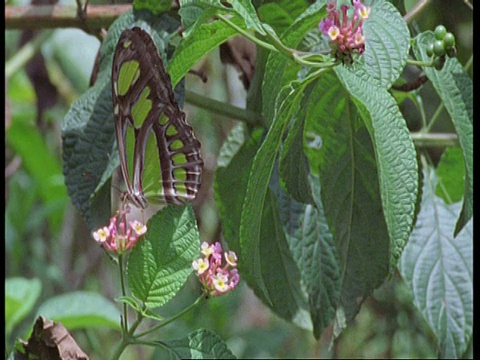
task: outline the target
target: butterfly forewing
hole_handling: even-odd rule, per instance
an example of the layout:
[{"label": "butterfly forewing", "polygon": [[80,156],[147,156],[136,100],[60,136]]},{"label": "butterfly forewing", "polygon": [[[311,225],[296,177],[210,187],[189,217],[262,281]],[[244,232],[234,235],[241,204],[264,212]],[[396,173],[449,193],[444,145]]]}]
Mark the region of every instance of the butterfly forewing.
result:
[{"label": "butterfly forewing", "polygon": [[122,173],[127,189],[126,198],[136,206],[145,208],[148,202],[172,204],[181,204],[194,199],[200,186],[203,162],[200,153],[200,143],[194,136],[192,128],[187,124],[185,115],[180,109],[175,100],[170,78],[163,65],[162,60],[153,41],[148,33],[138,27],[124,31],[121,35],[115,51],[112,68],[112,85],[116,132]]}]

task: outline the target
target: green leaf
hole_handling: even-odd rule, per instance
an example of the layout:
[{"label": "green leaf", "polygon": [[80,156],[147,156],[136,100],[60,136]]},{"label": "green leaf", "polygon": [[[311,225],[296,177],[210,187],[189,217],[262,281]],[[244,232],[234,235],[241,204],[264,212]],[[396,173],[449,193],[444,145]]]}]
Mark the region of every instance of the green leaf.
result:
[{"label": "green leaf", "polygon": [[[168,354],[169,358],[180,359],[236,359],[235,355],[232,352],[227,346],[225,342],[216,334],[209,330],[201,329],[191,333],[187,337],[176,340],[163,341],[162,344],[168,347]],[[161,357],[165,357],[163,353]]]},{"label": "green leaf", "polygon": [[[265,285],[267,296],[262,292],[262,288],[258,286],[258,281],[249,284],[254,290],[256,295],[274,311],[277,315],[290,322],[294,323],[298,326],[309,330],[313,327],[309,317],[309,309],[306,295],[302,287],[301,278],[301,274],[294,258],[289,249],[289,244],[285,235],[284,224],[279,215],[279,207],[277,199],[273,191],[268,190],[265,197],[265,204],[262,213],[259,247],[260,263],[260,273],[254,276],[261,276],[261,280]],[[279,188],[278,179],[277,175],[276,188]]]},{"label": "green leaf", "polygon": [[287,192],[296,200],[303,203],[314,204],[313,196],[308,177],[310,173],[310,167],[304,151],[303,141],[304,135],[304,110],[307,104],[302,103],[300,109],[290,127],[280,157],[280,172],[281,178],[285,185]]},{"label": "green leaf", "polygon": [[400,272],[413,293],[415,307],[419,310],[437,337],[440,353],[439,358],[462,358],[473,336],[473,224],[470,220],[454,239],[452,234],[455,226],[455,220],[460,210],[460,203],[448,205],[440,198],[434,195],[436,180],[433,169],[427,168],[425,172],[425,178],[421,208],[416,224],[399,263]]},{"label": "green leaf", "polygon": [[258,8],[260,19],[268,24],[274,29],[277,34],[282,34],[294,21],[308,6],[308,2],[304,0],[281,0],[276,2],[264,3]]},{"label": "green leaf", "polygon": [[36,279],[27,279],[18,277],[16,278],[8,278],[5,282],[5,328],[6,336],[8,336],[16,325],[20,323],[32,311],[34,306],[40,295],[42,286],[40,280]]},{"label": "green leaf", "polygon": [[462,200],[464,193],[464,184],[465,168],[462,151],[460,147],[447,147],[443,153],[437,168],[438,183],[435,190],[435,194],[443,199],[448,205]]},{"label": "green leaf", "polygon": [[265,32],[254,8],[250,0],[236,0],[229,3],[230,7],[226,7],[218,0],[180,0],[181,7],[179,13],[182,19],[182,23],[184,30],[184,37],[187,38],[195,34],[199,27],[215,16],[215,15],[228,13],[229,15],[238,14],[238,17],[242,19],[242,25],[248,29],[252,28],[264,36]]},{"label": "green leaf", "polygon": [[406,22],[396,8],[389,2],[382,0],[374,2],[371,6],[371,12],[369,17],[364,23],[365,51],[361,58],[364,63],[362,67],[371,78],[378,81],[378,85],[387,89],[396,81],[401,74],[406,64],[410,47],[410,34]]},{"label": "green leaf", "polygon": [[382,205],[377,211],[383,211],[388,231],[390,242],[390,261],[389,270],[390,274],[394,271],[396,264],[409,237],[413,224],[418,187],[418,167],[415,149],[405,121],[399,110],[395,101],[388,91],[355,74],[344,68],[336,68],[336,72],[350,94],[353,103],[366,126],[373,143],[374,154],[377,168]]},{"label": "green leaf", "polygon": [[235,0],[231,2],[232,8],[244,19],[247,29],[255,29],[258,33],[262,35],[267,35],[259,19],[255,9],[252,4],[250,0]]},{"label": "green leaf", "polygon": [[240,232],[241,255],[243,259],[244,266],[243,270],[244,276],[248,278],[252,284],[255,284],[267,304],[271,304],[271,300],[269,295],[262,275],[260,249],[259,245],[263,211],[266,199],[267,190],[275,161],[280,147],[282,136],[293,115],[300,105],[300,100],[303,93],[301,87],[304,85],[299,82],[293,82],[285,87],[279,95],[278,113],[273,123],[257,153],[254,159],[248,181],[247,190],[241,217]]},{"label": "green leaf", "polygon": [[[92,230],[108,222],[110,208],[100,217],[93,217],[90,200],[92,195],[101,184],[105,177],[110,177],[114,169],[118,164],[118,157],[114,147],[115,142],[110,82],[103,78],[97,80],[95,85],[73,103],[69,111],[65,117],[62,132],[65,183],[72,202],[85,218],[89,229]],[[105,203],[110,207],[110,193]]]},{"label": "green leaf", "polygon": [[153,14],[158,16],[159,15],[163,12],[169,11],[173,2],[170,0],[134,0],[133,3],[133,8],[135,11],[144,10],[148,10],[153,13]]},{"label": "green leaf", "polygon": [[[465,71],[462,66],[456,58],[447,58],[446,62],[442,70],[438,71],[433,68],[428,67],[424,68],[425,72],[441,99],[452,120],[454,126],[457,133],[465,164],[465,182],[463,206],[455,228],[454,235],[456,236],[473,215],[473,85],[472,80]],[[429,60],[425,50],[428,45],[434,38],[434,34],[430,31],[421,34],[415,39],[414,48],[415,54],[420,60],[427,61]]]},{"label": "green leaf", "polygon": [[40,306],[35,317],[42,316],[56,322],[61,321],[64,326],[70,330],[83,328],[82,329],[98,327],[107,327],[113,329],[119,329],[120,325],[120,313],[114,304],[102,296],[96,293],[84,291],[78,291],[50,298]]},{"label": "green leaf", "polygon": [[218,0],[180,0],[180,7],[179,14],[181,17],[182,26],[184,30],[183,35],[185,39],[196,33],[199,27],[217,14],[231,11],[231,9],[227,8]]},{"label": "green leaf", "polygon": [[199,256],[200,248],[200,239],[194,214],[190,204],[183,206],[167,206],[152,217],[147,224],[148,231],[144,241],[140,242],[132,251],[128,259],[127,272],[129,288],[134,297],[143,302],[147,307],[152,308],[160,307],[174,297],[186,281],[192,270],[192,262]]},{"label": "green leaf", "polygon": [[304,205],[293,200],[284,193],[279,194],[280,213],[289,245],[290,251],[300,271],[302,282],[305,286],[308,299],[311,320],[312,320],[314,336],[318,339],[324,330],[333,320],[335,316],[335,311],[340,299],[341,281],[339,262],[337,250],[333,237],[329,230],[321,202],[320,195],[319,182],[317,178],[311,177],[311,181],[315,191],[315,205]]},{"label": "green leaf", "polygon": [[[300,287],[300,273],[289,251],[285,236],[282,222],[279,217],[277,200],[272,191],[268,190],[262,212],[260,240],[258,245],[261,262],[260,267],[260,275],[266,287],[268,299],[258,287],[257,283],[251,280],[247,274],[249,268],[244,268],[245,262],[243,255],[239,257],[240,272],[259,297],[263,301],[279,316],[304,328],[312,328],[308,316],[308,305],[305,296]],[[251,138],[247,133],[244,125],[239,125],[232,130],[227,140],[222,147],[215,176],[215,196],[219,209],[224,235],[230,247],[240,254],[239,232],[241,213],[241,205],[244,201],[248,181],[247,177],[237,175],[244,173],[249,173],[254,157],[259,145],[261,132],[255,132]],[[279,190],[278,176],[274,187]]]},{"label": "green leaf", "polygon": [[[206,23],[199,25],[197,29],[188,37],[182,40],[176,48],[171,60],[168,64],[167,69],[171,77],[173,86],[175,86],[196,63],[210,51],[237,34],[235,30],[222,21],[213,21],[215,22]],[[242,28],[242,18],[234,17],[229,20]]]},{"label": "green leaf", "polygon": [[219,211],[222,224],[222,229],[225,239],[228,243],[230,248],[234,250],[237,254],[241,253],[239,238],[239,232],[242,207],[246,192],[249,177],[240,175],[250,173],[253,160],[259,145],[262,132],[258,131],[251,135],[248,132],[244,123],[240,123],[232,129],[226,140],[221,148],[217,163],[214,180],[214,192],[215,198]]},{"label": "green leaf", "polygon": [[341,304],[344,309],[347,320],[351,321],[358,311],[363,300],[371,294],[384,280],[388,274],[390,245],[387,227],[383,214],[380,196],[378,171],[373,144],[369,134],[352,99],[345,98],[345,89],[332,72],[321,77],[307,95],[309,99],[305,123],[305,131],[311,137],[318,139],[313,145],[307,141],[305,150],[312,168],[317,168],[320,176],[322,202],[327,222],[337,248],[342,274]]},{"label": "green leaf", "polygon": [[258,12],[261,19],[272,27],[275,31],[277,33],[281,34],[286,28],[292,24],[294,19],[292,18],[291,14],[281,7],[281,5],[277,3],[264,3],[259,7]]}]

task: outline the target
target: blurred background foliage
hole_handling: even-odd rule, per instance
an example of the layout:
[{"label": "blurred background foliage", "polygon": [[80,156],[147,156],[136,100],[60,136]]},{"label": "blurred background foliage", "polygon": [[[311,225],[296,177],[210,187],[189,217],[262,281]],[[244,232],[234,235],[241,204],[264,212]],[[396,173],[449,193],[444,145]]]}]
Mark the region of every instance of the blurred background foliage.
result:
[{"label": "blurred background foliage", "polygon": [[[115,268],[89,234],[85,223],[69,200],[63,181],[60,131],[63,119],[72,101],[88,88],[96,54],[100,44],[98,39],[78,29],[67,28],[43,32],[44,38],[39,46],[40,52],[26,65],[5,78],[5,137],[6,141],[5,164],[5,225],[6,278],[19,277],[40,279],[42,291],[36,306],[53,296],[80,289],[97,292],[112,300],[119,294]],[[436,358],[436,347],[434,337],[413,306],[411,295],[399,276],[395,275],[367,300],[356,318],[329,351],[331,329],[326,331],[321,340],[316,342],[308,330],[298,328],[274,316],[255,297],[245,284],[227,296],[212,299],[164,329],[163,339],[178,338],[198,328],[209,328],[222,336],[237,357],[319,358]],[[205,168],[202,192],[194,204],[198,219],[202,241],[221,241],[221,226],[213,197],[212,180],[220,148],[235,121],[190,105],[187,98],[185,109],[197,136],[201,141]],[[456,36],[459,61],[464,65],[473,54],[473,13],[463,0],[447,0],[440,2],[431,1],[412,23],[412,28],[421,31],[432,30],[441,23]],[[238,74],[232,66],[221,64],[217,48],[194,67],[209,80],[205,83],[196,75],[186,75],[186,89],[209,97],[243,107],[246,95]],[[74,336],[83,349],[89,349],[98,356],[118,339],[109,329],[75,331]],[[37,32],[17,30],[5,30],[5,57],[6,65]],[[193,276],[185,287],[161,312],[166,315],[175,313],[194,301],[200,290]],[[432,114],[440,103],[429,83],[420,90],[427,113]],[[411,129],[416,130],[420,118],[413,104],[406,102],[401,106]],[[26,337],[26,332],[34,320],[32,313],[5,340],[10,347],[16,337]],[[152,354],[151,348],[128,348],[122,359],[148,359]],[[438,132],[453,132],[448,116],[445,112],[432,130]],[[7,1],[7,5],[26,5],[26,1]],[[405,1],[406,10],[412,8],[418,1]],[[73,0],[60,3],[75,5]],[[444,149],[436,149],[439,157]],[[91,175],[86,173],[85,180]]]}]

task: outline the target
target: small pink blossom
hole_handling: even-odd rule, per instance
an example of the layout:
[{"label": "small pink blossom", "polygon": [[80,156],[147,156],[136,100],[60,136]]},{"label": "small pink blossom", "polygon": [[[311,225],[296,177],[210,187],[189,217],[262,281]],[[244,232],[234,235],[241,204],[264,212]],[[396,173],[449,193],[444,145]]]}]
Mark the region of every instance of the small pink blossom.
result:
[{"label": "small pink blossom", "polygon": [[137,242],[140,236],[146,233],[147,229],[147,226],[136,220],[129,223],[129,227],[127,224],[126,215],[129,211],[129,207],[118,211],[111,219],[108,227],[102,227],[93,233],[93,238],[103,246],[106,250],[120,254],[130,250]]},{"label": "small pink blossom", "polygon": [[201,246],[201,252],[204,257],[197,259],[192,262],[192,266],[196,273],[202,285],[204,293],[208,296],[218,296],[226,293],[234,289],[239,282],[240,278],[237,268],[237,255],[232,251],[223,252],[220,242],[217,242],[209,246],[205,241]]},{"label": "small pink blossom", "polygon": [[199,275],[203,274],[209,267],[209,263],[207,259],[200,258],[193,261],[192,266],[193,268],[197,273]]},{"label": "small pink blossom", "polygon": [[228,264],[233,267],[236,267],[237,265],[237,257],[235,253],[236,252],[230,251],[226,252],[225,253],[225,259]]},{"label": "small pink blossom", "polygon": [[363,54],[365,50],[365,38],[363,34],[363,27],[364,21],[370,17],[371,8],[361,3],[361,0],[352,0],[353,10],[348,6],[343,4],[338,11],[336,1],[328,1],[327,8],[328,16],[319,23],[319,29],[324,35],[328,37],[334,56],[345,62],[351,62],[353,53]]}]

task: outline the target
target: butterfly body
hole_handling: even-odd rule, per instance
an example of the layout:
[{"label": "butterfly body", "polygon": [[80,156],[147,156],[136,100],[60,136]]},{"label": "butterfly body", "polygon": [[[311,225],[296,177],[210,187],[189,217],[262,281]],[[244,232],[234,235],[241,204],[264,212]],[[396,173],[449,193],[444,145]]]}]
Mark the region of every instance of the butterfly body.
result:
[{"label": "butterfly body", "polygon": [[115,50],[112,68],[112,91],[116,132],[122,175],[126,185],[125,199],[139,208],[146,208],[149,202],[181,205],[195,198],[200,186],[203,163],[200,152],[200,144],[193,134],[193,129],[186,123],[186,115],[180,108],[175,99],[170,77],[165,70],[161,57],[150,35],[141,28],[123,30]]}]

